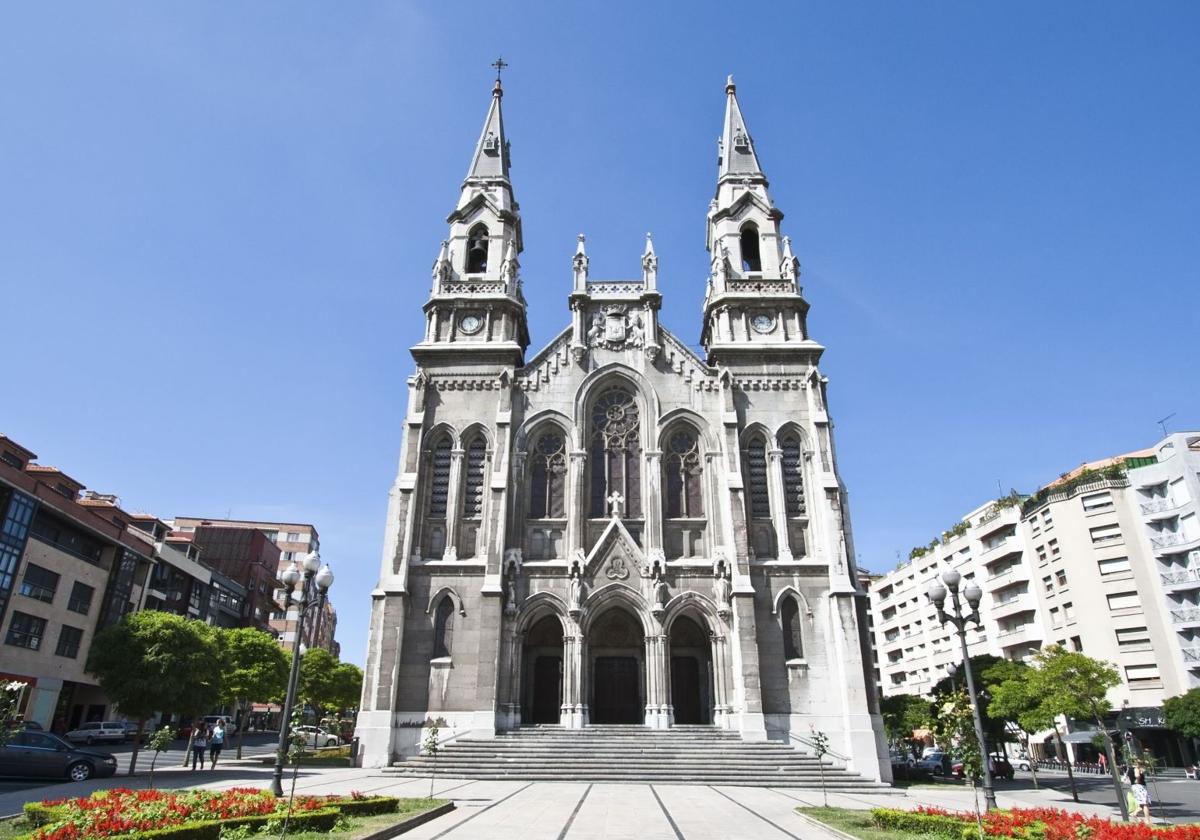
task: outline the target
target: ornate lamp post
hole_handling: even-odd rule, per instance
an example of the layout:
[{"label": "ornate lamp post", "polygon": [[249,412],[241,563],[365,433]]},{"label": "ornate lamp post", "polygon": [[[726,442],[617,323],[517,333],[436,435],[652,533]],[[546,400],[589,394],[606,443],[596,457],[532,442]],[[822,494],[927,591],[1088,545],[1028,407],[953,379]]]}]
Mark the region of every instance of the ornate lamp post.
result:
[{"label": "ornate lamp post", "polygon": [[[963,614],[959,588],[962,578],[958,570],[948,569],[941,574],[941,582],[935,580],[926,591],[926,596],[937,608],[939,622],[943,624],[950,622],[955,629],[959,638],[968,691],[973,715],[974,728],[980,751],[983,775],[986,809],[991,810],[997,807],[989,758],[978,707],[978,700],[969,661],[969,654],[966,639],[966,627],[971,623],[982,626],[978,609],[982,596],[982,591],[978,585],[972,582],[960,591],[970,611],[967,615]],[[945,610],[947,594],[951,597],[951,612]]]},{"label": "ornate lamp post", "polygon": [[[276,796],[283,796],[282,776],[288,750],[290,721],[296,693],[301,653],[301,643],[306,615],[310,609],[322,610],[334,577],[327,563],[322,566],[319,553],[313,552],[304,556],[301,566],[294,562],[279,576],[286,592],[284,608],[286,612],[294,601],[299,604],[298,617],[290,673],[280,726],[279,741],[273,773],[272,790]],[[296,596],[297,584],[302,582],[299,592]]]}]

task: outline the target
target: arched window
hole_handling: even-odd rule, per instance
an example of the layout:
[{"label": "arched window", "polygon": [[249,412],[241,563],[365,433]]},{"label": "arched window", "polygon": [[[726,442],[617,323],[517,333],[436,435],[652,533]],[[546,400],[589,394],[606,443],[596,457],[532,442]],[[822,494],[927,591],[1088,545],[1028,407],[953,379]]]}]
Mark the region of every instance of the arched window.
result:
[{"label": "arched window", "polygon": [[448,594],[442,597],[435,612],[434,631],[433,658],[451,657],[455,612],[453,598]]},{"label": "arched window", "polygon": [[622,514],[630,518],[641,518],[640,481],[641,450],[639,436],[639,411],[633,395],[620,387],[613,387],[601,394],[594,404],[591,414],[591,430],[589,450],[590,487],[591,491],[589,513],[592,518],[605,518],[610,511],[608,499],[612,493],[619,493],[623,497]]},{"label": "arched window", "polygon": [[664,484],[666,492],[666,518],[698,518],[704,516],[701,485],[702,465],[697,436],[690,430],[680,430],[670,435],[664,459]]},{"label": "arched window", "polygon": [[562,518],[565,514],[565,480],[567,468],[565,438],[559,431],[549,431],[539,437],[532,453],[529,511],[529,517],[533,519]]},{"label": "arched window", "polygon": [[466,273],[471,274],[486,273],[488,264],[488,231],[485,225],[479,224],[472,228],[468,236],[466,262]]},{"label": "arched window", "polygon": [[443,519],[446,517],[451,465],[451,440],[447,437],[443,437],[434,447],[431,460],[431,476],[429,514],[431,518]]},{"label": "arched window", "polygon": [[742,260],[742,269],[746,272],[762,272],[760,253],[759,229],[752,223],[746,225],[741,229],[740,238],[740,249]]},{"label": "arched window", "polygon": [[792,660],[803,659],[804,653],[802,633],[802,625],[799,608],[796,598],[792,597],[786,597],[781,606],[781,617],[783,637],[784,655],[786,660]]},{"label": "arched window", "polygon": [[486,440],[481,436],[477,436],[467,448],[464,481],[463,519],[479,519],[482,515],[487,454],[487,447]]},{"label": "arched window", "polygon": [[806,503],[802,469],[803,450],[799,436],[793,433],[785,436],[781,442],[782,456],[782,466],[786,512],[788,517],[800,517],[806,515]]},{"label": "arched window", "polygon": [[760,436],[756,436],[750,442],[747,448],[747,479],[751,518],[769,520],[771,517],[765,440]]}]

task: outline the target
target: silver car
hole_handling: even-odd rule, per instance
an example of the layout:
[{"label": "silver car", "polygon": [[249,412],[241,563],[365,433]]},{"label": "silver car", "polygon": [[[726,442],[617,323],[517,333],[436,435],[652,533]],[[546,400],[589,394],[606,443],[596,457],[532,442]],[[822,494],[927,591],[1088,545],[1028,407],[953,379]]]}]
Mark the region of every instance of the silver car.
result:
[{"label": "silver car", "polygon": [[127,736],[125,723],[117,721],[83,723],[79,728],[67,732],[63,737],[67,740],[73,742],[82,742],[88,745],[99,743],[123,743]]}]

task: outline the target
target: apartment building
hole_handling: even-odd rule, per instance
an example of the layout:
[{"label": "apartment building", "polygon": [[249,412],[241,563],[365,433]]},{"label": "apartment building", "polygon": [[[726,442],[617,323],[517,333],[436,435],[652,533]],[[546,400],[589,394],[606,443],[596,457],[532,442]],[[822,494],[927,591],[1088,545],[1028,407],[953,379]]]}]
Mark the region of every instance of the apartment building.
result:
[{"label": "apartment building", "polygon": [[[308,552],[319,551],[320,544],[318,530],[310,524],[304,523],[200,518],[182,516],[174,518],[174,526],[180,534],[194,533],[198,528],[209,527],[260,531],[279,551],[275,578],[294,561],[298,561]],[[285,649],[290,651],[295,643],[299,621],[298,607],[293,606],[285,612],[282,608],[286,594],[275,582],[272,594],[272,603],[268,620],[269,627]],[[337,655],[339,648],[334,638],[337,620],[336,610],[328,599],[321,615],[315,618],[311,614],[306,621],[304,635],[300,642],[309,648],[321,647]]]}]

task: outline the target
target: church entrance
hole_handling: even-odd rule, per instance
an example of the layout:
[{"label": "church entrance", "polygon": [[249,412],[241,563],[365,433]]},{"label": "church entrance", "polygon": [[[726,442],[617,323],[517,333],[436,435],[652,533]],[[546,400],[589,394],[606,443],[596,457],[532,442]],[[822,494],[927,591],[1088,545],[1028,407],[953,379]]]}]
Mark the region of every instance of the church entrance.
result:
[{"label": "church entrance", "polygon": [[614,608],[598,619],[589,634],[588,642],[591,661],[591,683],[590,722],[596,724],[640,724],[644,722],[644,641],[641,627],[633,615],[621,608]]},{"label": "church entrance", "polygon": [[546,616],[536,622],[526,635],[523,657],[524,685],[522,708],[522,721],[531,724],[559,724],[562,692],[563,631],[561,623],[555,616]]},{"label": "church entrance", "polygon": [[695,621],[682,615],[673,622],[670,634],[671,655],[670,664],[671,672],[670,676],[671,700],[674,712],[673,719],[674,724],[712,724],[711,649],[707,635]]}]

